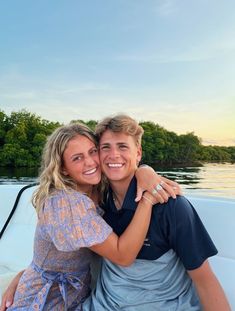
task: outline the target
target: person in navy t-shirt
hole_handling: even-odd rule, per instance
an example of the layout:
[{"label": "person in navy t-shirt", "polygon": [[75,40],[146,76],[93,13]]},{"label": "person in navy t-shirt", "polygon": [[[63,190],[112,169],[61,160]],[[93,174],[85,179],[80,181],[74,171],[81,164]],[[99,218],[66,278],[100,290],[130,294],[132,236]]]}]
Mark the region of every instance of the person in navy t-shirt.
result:
[{"label": "person in navy t-shirt", "polygon": [[[179,196],[175,199],[170,198],[166,204],[158,204],[152,211],[151,223],[144,244],[132,266],[126,267],[116,265],[107,259],[103,259],[101,272],[98,278],[97,287],[83,305],[83,311],[113,310],[133,311],[158,310],[162,311],[177,310],[183,311],[198,310],[228,311],[230,308],[223,291],[208,262],[208,257],[215,255],[217,250],[195,210],[189,201],[183,196]],[[133,217],[136,207],[135,197],[136,187],[135,171],[141,159],[141,138],[143,130],[136,121],[125,115],[119,115],[106,118],[97,125],[96,132],[99,138],[100,158],[102,169],[109,181],[110,187],[106,197],[106,201],[103,207],[105,211],[104,219],[113,229],[116,234],[121,235]],[[164,183],[160,183],[153,191],[164,191]]]}]

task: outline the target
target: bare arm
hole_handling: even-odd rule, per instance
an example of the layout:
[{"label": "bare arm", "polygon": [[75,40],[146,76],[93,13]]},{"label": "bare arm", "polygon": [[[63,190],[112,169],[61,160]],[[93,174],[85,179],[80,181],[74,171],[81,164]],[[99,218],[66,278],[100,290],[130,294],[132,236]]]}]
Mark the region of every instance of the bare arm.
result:
[{"label": "bare arm", "polygon": [[24,271],[25,270],[21,271],[14,277],[6,290],[3,295],[2,298],[0,309],[0,311],[5,311],[8,307],[12,305],[14,299],[14,295],[18,284],[21,277]]},{"label": "bare arm", "polygon": [[135,259],[142,246],[147,233],[151,217],[152,205],[156,203],[153,196],[149,193],[145,193],[144,197],[140,201],[137,208],[134,216],[132,220],[129,225],[121,236],[119,237],[114,233],[110,234],[108,238],[102,243],[92,246],[91,250],[119,265],[127,266],[131,264]]},{"label": "bare arm", "polygon": [[227,300],[224,292],[219,282],[213,272],[210,266],[208,261],[206,260],[200,267],[194,270],[188,271],[188,273],[192,279],[194,283],[198,293],[204,311],[232,311]]},{"label": "bare arm", "polygon": [[[137,179],[137,192],[136,201],[138,202],[141,198],[144,191],[146,190],[153,194],[156,198],[158,202],[162,203],[167,202],[168,198],[171,197],[176,198],[177,193],[178,194],[182,194],[181,188],[180,187],[178,183],[161,176],[161,175],[157,174],[153,168],[147,165],[141,165],[136,171],[135,175]],[[160,190],[156,188],[158,184],[159,186],[160,184]]]}]

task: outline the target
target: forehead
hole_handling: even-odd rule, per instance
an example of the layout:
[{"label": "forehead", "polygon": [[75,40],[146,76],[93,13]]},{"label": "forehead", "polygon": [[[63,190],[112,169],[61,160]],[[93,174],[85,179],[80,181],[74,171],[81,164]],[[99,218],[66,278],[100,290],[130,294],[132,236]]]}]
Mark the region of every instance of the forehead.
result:
[{"label": "forehead", "polygon": [[81,152],[87,148],[91,148],[95,146],[95,144],[92,140],[85,136],[81,135],[77,134],[79,135],[77,135],[68,141],[66,148],[67,150],[69,149],[73,149],[75,148],[80,150]]},{"label": "forehead", "polygon": [[100,138],[99,144],[101,145],[104,144],[111,144],[124,143],[131,144],[135,143],[135,141],[134,137],[130,135],[123,132],[114,132],[110,130],[106,130],[102,135]]}]

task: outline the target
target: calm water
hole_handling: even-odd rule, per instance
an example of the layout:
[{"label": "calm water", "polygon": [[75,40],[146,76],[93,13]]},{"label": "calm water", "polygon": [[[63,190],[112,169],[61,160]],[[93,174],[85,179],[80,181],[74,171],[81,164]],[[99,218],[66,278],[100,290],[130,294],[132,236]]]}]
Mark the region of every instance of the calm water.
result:
[{"label": "calm water", "polygon": [[[231,164],[227,163],[223,164],[213,164],[209,163],[201,167],[174,168],[168,169],[161,170],[163,169],[156,170],[161,174],[171,179],[176,180],[180,184],[185,194],[198,194],[231,198],[235,198],[235,164]],[[0,184],[10,184],[14,183],[19,184],[27,184],[36,181],[36,177],[38,173],[37,169],[24,169],[26,168],[11,170],[0,167]]]},{"label": "calm water", "polygon": [[158,170],[159,173],[165,176],[178,182],[181,186],[185,194],[189,194],[191,195],[196,194],[213,196],[229,198],[235,198],[235,164],[226,163],[224,164],[208,163],[201,167],[196,167],[178,168],[166,170]]}]

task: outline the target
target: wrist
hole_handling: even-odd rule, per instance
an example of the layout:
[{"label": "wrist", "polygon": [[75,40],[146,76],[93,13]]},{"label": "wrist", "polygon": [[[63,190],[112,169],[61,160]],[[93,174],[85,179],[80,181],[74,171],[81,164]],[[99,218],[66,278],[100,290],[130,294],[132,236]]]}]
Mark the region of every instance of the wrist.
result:
[{"label": "wrist", "polygon": [[151,204],[152,207],[155,203],[148,197],[146,197],[148,196],[144,194],[144,193],[148,191],[144,191],[144,192],[142,196],[142,198],[145,202],[146,201]]}]

